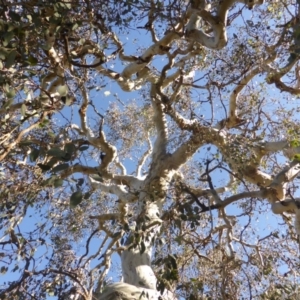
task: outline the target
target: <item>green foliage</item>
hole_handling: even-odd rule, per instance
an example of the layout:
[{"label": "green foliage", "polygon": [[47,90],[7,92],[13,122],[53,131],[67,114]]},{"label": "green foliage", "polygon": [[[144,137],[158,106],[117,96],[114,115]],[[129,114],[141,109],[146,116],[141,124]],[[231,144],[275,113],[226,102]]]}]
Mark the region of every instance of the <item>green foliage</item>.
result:
[{"label": "green foliage", "polygon": [[70,207],[73,208],[80,204],[82,202],[83,198],[82,192],[81,191],[77,191],[73,193],[70,198]]},{"label": "green foliage", "polygon": [[295,154],[294,156],[294,160],[298,162],[300,162],[300,154]]},{"label": "green foliage", "polygon": [[37,159],[40,153],[40,150],[36,148],[32,148],[30,154],[30,160],[31,162],[35,162]]}]

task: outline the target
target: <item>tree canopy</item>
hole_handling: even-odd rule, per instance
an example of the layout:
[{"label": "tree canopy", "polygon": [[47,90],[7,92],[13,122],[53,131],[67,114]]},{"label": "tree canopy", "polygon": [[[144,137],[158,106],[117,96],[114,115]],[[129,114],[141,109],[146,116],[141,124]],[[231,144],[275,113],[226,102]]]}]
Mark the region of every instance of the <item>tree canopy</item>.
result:
[{"label": "tree canopy", "polygon": [[164,0],[90,1],[66,0],[2,0],[0,7],[0,221],[0,289],[0,299],[75,299],[79,300],[176,299],[297,299],[299,282],[300,199],[298,190],[300,166],[299,112],[300,78],[300,0],[265,1],[261,0]]}]

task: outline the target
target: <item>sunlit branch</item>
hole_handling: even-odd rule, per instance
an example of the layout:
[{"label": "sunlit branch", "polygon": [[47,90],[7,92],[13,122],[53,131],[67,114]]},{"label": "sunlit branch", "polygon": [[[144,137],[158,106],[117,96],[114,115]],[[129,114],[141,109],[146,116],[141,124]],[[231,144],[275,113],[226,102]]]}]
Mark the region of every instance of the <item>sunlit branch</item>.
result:
[{"label": "sunlit branch", "polygon": [[90,180],[93,188],[95,189],[99,189],[105,192],[113,194],[118,196],[122,202],[128,203],[136,200],[136,195],[133,194],[128,192],[127,191],[124,185],[105,184],[97,181],[90,177]]},{"label": "sunlit branch", "polygon": [[204,255],[199,253],[197,249],[194,249],[194,253],[198,256],[199,259],[203,259],[207,260],[212,263],[214,262],[208,257]]},{"label": "sunlit branch", "polygon": [[128,206],[126,201],[123,201],[123,199],[120,199],[118,202],[118,213],[111,213],[103,214],[96,216],[90,216],[90,219],[97,219],[99,224],[99,229],[103,230],[111,237],[113,237],[113,235],[104,225],[105,221],[111,220],[112,221],[119,220],[120,223],[124,225],[126,223],[127,223],[128,210]]},{"label": "sunlit branch", "polygon": [[227,228],[226,233],[226,245],[229,250],[229,255],[227,255],[231,258],[234,258],[235,257],[235,253],[232,241],[232,226],[229,228]]},{"label": "sunlit branch", "polygon": [[242,120],[238,117],[237,106],[237,100],[240,94],[240,93],[251,80],[257,75],[261,72],[262,66],[266,65],[275,60],[276,56],[276,54],[270,54],[270,57],[265,60],[262,60],[261,65],[252,69],[241,79],[233,90],[230,96],[229,107],[229,116],[227,120],[222,120],[219,124],[219,125],[221,129],[224,125],[229,128],[236,127],[234,126],[239,125]]},{"label": "sunlit branch", "polygon": [[191,131],[193,132],[190,138],[184,143],[169,157],[168,158],[168,162],[172,168],[177,169],[184,163],[191,158],[198,148],[207,143],[213,143],[219,147],[224,145],[225,136],[223,136],[222,132],[215,129],[203,126],[196,120],[188,120],[182,116],[172,108],[168,108],[167,112],[172,118],[176,123],[180,129],[185,130]]},{"label": "sunlit branch", "polygon": [[299,174],[300,170],[300,166],[298,161],[294,160],[292,162],[276,175],[272,182],[270,186],[271,189],[274,189],[275,193],[275,198],[270,199],[271,202],[275,202],[277,200],[281,200],[285,199],[286,187],[286,183],[290,182],[291,181]]},{"label": "sunlit branch", "polygon": [[60,94],[57,91],[57,89],[58,87],[63,85],[64,83],[64,71],[62,68],[58,67],[57,67],[55,71],[56,78],[52,81],[51,82],[49,86],[48,86],[46,90],[47,92],[51,97],[52,98],[60,98]]},{"label": "sunlit branch", "polygon": [[294,219],[295,232],[297,233],[298,237],[298,242],[300,243],[299,239],[300,231],[300,209],[298,206],[296,210],[295,208],[295,221]]},{"label": "sunlit branch", "polygon": [[[68,38],[66,34],[63,34],[64,43],[67,59],[67,63],[78,67],[85,68],[95,68],[104,63],[112,57],[106,57],[102,51],[100,49],[99,45],[95,43],[92,41],[85,41],[85,43],[83,46],[72,50],[70,54],[69,49],[69,43]],[[77,58],[83,58],[83,57],[88,54],[92,54],[98,58],[98,62],[96,63],[88,64],[90,65],[79,63],[73,60],[72,57],[76,59]],[[116,52],[111,55],[114,56],[119,51],[119,48]]]},{"label": "sunlit branch", "polygon": [[70,128],[75,130],[79,135],[85,135],[84,131],[80,129],[80,127],[76,124],[72,124],[71,123]]},{"label": "sunlit branch", "polygon": [[[223,20],[217,16],[212,16],[212,14],[205,10],[199,10],[201,11],[194,12],[191,17],[187,26],[186,35],[188,39],[199,43],[210,49],[220,49],[224,47],[227,43],[226,22],[225,18]],[[197,29],[200,23],[201,19],[207,22],[211,25],[213,32],[213,36],[208,35],[201,30]],[[227,12],[226,15],[227,17]]]},{"label": "sunlit branch", "polygon": [[247,198],[265,198],[266,196],[266,192],[263,190],[258,190],[260,191],[245,192],[234,195],[226,198],[220,203],[215,204],[210,206],[205,209],[203,209],[202,208],[201,213],[216,209],[223,208],[239,200]]},{"label": "sunlit branch", "polygon": [[153,77],[152,74],[146,66],[138,72],[137,71],[138,76],[136,80],[126,79],[128,78],[123,77],[118,73],[109,69],[105,69],[104,67],[100,65],[96,69],[98,72],[112,79],[119,85],[121,89],[128,92],[131,91],[140,89],[148,79],[151,83]]},{"label": "sunlit branch", "polygon": [[9,112],[13,112],[21,108],[23,106],[21,105],[26,105],[26,102],[23,102],[19,103],[13,104],[8,107],[4,108],[0,108],[0,114]]},{"label": "sunlit branch", "polygon": [[161,87],[162,89],[165,88],[175,81],[176,79],[182,75],[182,71],[183,70],[179,69],[177,70],[172,74],[166,77],[165,78],[162,82]]},{"label": "sunlit branch", "polygon": [[177,112],[174,108],[170,107],[169,106],[166,110],[166,111],[170,117],[171,116],[172,118],[176,123],[179,128],[183,130],[193,131],[194,130],[199,126],[199,122],[195,119],[189,120],[185,118]]},{"label": "sunlit branch", "polygon": [[295,54],[294,57],[288,61],[286,65],[280,69],[276,69],[269,65],[266,66],[265,69],[268,72],[267,81],[270,85],[274,83],[276,87],[283,91],[287,92],[293,95],[299,95],[300,93],[300,89],[287,86],[284,82],[281,81],[281,78],[289,72],[295,65],[298,61],[298,58]]},{"label": "sunlit branch", "polygon": [[[106,249],[105,253],[103,256],[103,261],[95,266],[90,272],[90,273],[95,270],[99,270],[100,268],[104,267],[104,269],[101,273],[97,281],[96,291],[94,292],[99,293],[101,288],[103,284],[103,281],[108,272],[109,272],[111,263],[111,256],[113,252],[112,249],[113,247],[117,242],[119,238],[119,236],[114,237],[116,238],[112,238],[109,244]],[[106,298],[102,297],[98,299],[101,299],[105,300]]]},{"label": "sunlit branch", "polygon": [[265,142],[259,147],[262,152],[267,153],[271,153],[283,150],[289,145],[288,141],[284,140],[280,141],[274,142]]},{"label": "sunlit branch", "polygon": [[157,156],[166,152],[167,135],[168,135],[166,122],[165,115],[163,111],[163,108],[162,99],[160,100],[158,99],[157,94],[156,86],[152,84],[150,93],[152,104],[154,111],[154,122],[156,127],[157,135],[156,141],[155,141],[153,149],[153,155],[154,159],[155,159],[159,158]]},{"label": "sunlit branch", "polygon": [[64,56],[56,51],[55,46],[55,34],[52,33],[56,31],[57,25],[55,24],[51,24],[49,30],[46,35],[47,47],[50,49],[46,52],[49,58],[52,67],[48,73],[44,76],[41,82],[41,98],[45,95],[49,97],[49,102],[59,102],[61,98],[60,94],[57,90],[59,87],[64,85],[65,81],[64,75],[65,69],[68,65],[68,61],[64,61]]},{"label": "sunlit branch", "polygon": [[149,135],[149,133],[147,133],[147,141],[148,147],[147,151],[143,154],[138,163],[136,171],[137,177],[137,178],[141,178],[142,176],[142,169],[147,159],[152,153],[153,149],[151,141]]},{"label": "sunlit branch", "polygon": [[134,190],[138,190],[141,186],[143,182],[139,177],[136,177],[132,175],[121,175],[113,174],[109,176],[116,184],[125,185],[127,186],[134,191]]},{"label": "sunlit branch", "polygon": [[[226,28],[227,22],[228,12],[231,6],[236,2],[247,3],[250,9],[257,4],[262,4],[264,0],[252,1],[242,1],[229,0],[219,2],[217,9],[217,13],[214,17],[210,12],[210,5],[205,5],[205,1],[193,1],[190,9],[191,15],[186,27],[186,33],[187,39],[198,42],[208,48],[213,49],[221,49],[226,46],[227,42],[227,35]],[[201,20],[208,22],[211,27],[212,35],[207,34],[203,31],[198,29],[201,22]]]},{"label": "sunlit branch", "polygon": [[243,166],[238,164],[237,166],[233,165],[233,169],[238,171],[242,177],[243,177],[248,181],[259,186],[265,187],[272,183],[272,176],[258,169],[258,166],[253,165],[249,165]]},{"label": "sunlit branch", "polygon": [[73,174],[78,173],[82,173],[86,175],[91,175],[98,174],[99,170],[99,166],[95,167],[84,166],[82,165],[76,164],[72,166],[71,166],[65,170],[64,170],[61,172],[59,177],[62,179],[64,179],[68,177]]},{"label": "sunlit branch", "polygon": [[4,145],[12,136],[13,132],[17,131],[19,128],[19,126],[15,126],[10,132],[3,135],[2,136],[0,139],[1,139],[0,141],[0,145]]},{"label": "sunlit branch", "polygon": [[[100,223],[98,224],[103,225],[105,221],[111,221],[116,220],[120,218],[120,213],[105,213],[107,214],[103,214],[96,216],[92,216],[88,217],[91,219],[95,219]],[[101,227],[98,228],[102,229]]]},{"label": "sunlit branch", "polygon": [[[122,72],[118,73],[105,68],[100,65],[96,68],[97,71],[106,76],[116,81],[124,91],[131,91],[135,89],[139,89],[143,83],[149,80],[153,82],[155,79],[151,76],[149,76],[149,72],[145,70],[152,59],[156,55],[163,55],[168,54],[170,49],[169,45],[174,41],[181,38],[181,34],[179,33],[183,23],[179,22],[175,27],[176,30],[167,32],[163,38],[156,42],[151,46],[139,57],[131,56],[125,56],[121,50],[120,55],[120,59],[122,60],[131,62]],[[115,35],[113,35],[113,39],[119,48],[122,47],[121,44]],[[138,78],[134,80],[131,78],[134,74],[138,74]],[[97,58],[93,63],[98,63],[100,58]]]},{"label": "sunlit branch", "polygon": [[226,122],[226,127],[230,128],[235,126],[239,123],[236,122],[239,122],[237,114],[237,99],[239,95],[242,90],[250,81],[253,78],[260,72],[260,68],[258,67],[253,69],[243,78],[240,81],[234,89],[230,96],[229,109],[229,117],[227,121]]},{"label": "sunlit branch", "polygon": [[173,87],[174,92],[172,94],[169,99],[169,101],[168,105],[170,105],[176,101],[179,97],[179,95],[181,91],[181,89],[183,85],[183,80],[184,76],[182,74],[177,81],[176,79],[176,81]]},{"label": "sunlit branch", "polygon": [[[178,55],[176,54],[181,54],[182,51],[179,49],[175,50],[173,54],[169,56],[169,64],[165,65],[161,73],[161,75],[157,83],[157,86],[162,88],[162,89],[168,86],[169,84],[174,83],[174,82],[179,76],[179,81],[177,84],[177,88],[175,92],[174,93],[178,94],[183,83],[183,79],[185,79],[183,68],[187,60],[199,54],[199,50],[194,50],[190,47],[187,48],[188,55],[185,56],[175,63],[174,62],[174,58]],[[176,67],[177,69],[174,73],[168,76],[166,76],[166,71],[173,67]],[[176,96],[172,96],[171,99],[171,103],[175,100],[174,97]]]},{"label": "sunlit branch", "polygon": [[233,226],[235,225],[236,221],[235,217],[229,216],[226,214],[225,207],[221,207],[219,210],[219,218],[223,218],[224,224],[216,227],[212,232],[215,233],[213,232],[219,231],[219,242],[221,245],[222,241],[224,231],[225,233],[225,240],[227,252],[229,251],[230,252],[225,254],[229,257],[233,259],[235,257],[235,253],[232,241],[233,234],[232,229],[233,231]]},{"label": "sunlit branch", "polygon": [[167,53],[167,56],[169,60],[167,64],[165,64],[160,73],[160,75],[158,81],[156,85],[156,89],[158,93],[161,92],[161,88],[162,84],[164,81],[166,77],[167,71],[171,69],[173,66],[176,55],[176,51],[173,52],[175,53]]},{"label": "sunlit branch", "polygon": [[124,165],[117,159],[116,158],[115,164],[121,172],[122,175],[126,175],[127,173],[127,171]]},{"label": "sunlit branch", "polygon": [[285,212],[291,213],[295,213],[296,210],[298,210],[298,206],[300,202],[300,199],[286,199],[282,201],[277,201],[272,204],[271,207],[273,213],[276,214],[281,214]]},{"label": "sunlit branch", "polygon": [[274,83],[276,87],[282,91],[290,93],[292,95],[296,95],[297,97],[300,93],[300,89],[298,88],[294,88],[289,86],[284,83],[279,79],[277,79],[271,78],[269,82],[272,83]]},{"label": "sunlit branch", "polygon": [[[182,74],[182,69],[186,60],[194,56],[199,53],[199,50],[190,51],[190,52],[187,51],[188,55],[180,59],[175,65],[179,69],[171,75],[166,77],[166,71],[170,69],[173,63],[172,61],[176,56],[177,54],[181,54],[182,50],[178,49],[171,55],[172,59],[163,69],[161,76],[156,75],[152,72],[148,66],[149,62],[143,64],[142,57],[128,56],[124,55],[121,51],[120,55],[120,59],[126,61],[133,62],[123,70],[123,72],[119,73],[106,69],[102,66],[97,67],[98,72],[112,79],[118,83],[121,88],[125,91],[129,91],[136,90],[140,89],[146,82],[157,83],[159,87],[164,88],[166,87]],[[168,49],[164,50],[166,55],[170,56]],[[131,78],[134,73],[137,77],[134,79]]]},{"label": "sunlit branch", "polygon": [[88,103],[89,103],[89,98],[85,87],[82,85],[81,90],[83,97],[83,102],[79,111],[81,122],[81,129],[88,140],[93,146],[101,150],[105,155],[98,170],[103,173],[107,173],[107,169],[108,165],[116,159],[117,155],[117,149],[113,146],[107,142],[106,137],[102,129],[104,120],[102,119],[100,123],[99,133],[99,137],[95,137],[95,136],[89,127],[87,123],[86,115]]},{"label": "sunlit branch", "polygon": [[196,135],[195,132],[188,140],[183,143],[166,159],[168,168],[177,170],[182,165],[188,161],[194,154],[197,150],[200,147],[205,144],[206,144],[205,139],[201,138],[201,134],[199,131]]},{"label": "sunlit branch", "polygon": [[[184,118],[178,113],[171,108],[167,110],[168,113],[182,130],[187,130],[195,132],[186,144],[185,142],[181,147],[181,148],[174,152],[172,156],[176,157],[175,161],[180,162],[187,153],[190,153],[189,159],[197,149],[204,143],[212,143],[217,146],[233,170],[240,173],[243,178],[243,175],[246,179],[252,183],[261,185],[262,186],[267,186],[272,183],[271,176],[265,173],[258,169],[256,160],[249,164],[242,163],[238,163],[232,155],[230,145],[230,135],[214,129],[209,129],[204,126],[201,126],[197,120],[188,120]],[[183,159],[182,163],[186,162]]]},{"label": "sunlit branch", "polygon": [[123,61],[131,62],[135,62],[139,60],[139,57],[135,56],[130,56],[124,55],[123,51],[122,50],[119,54],[119,58]]},{"label": "sunlit branch", "polygon": [[73,125],[72,128],[73,128],[79,132],[82,132],[86,138],[90,141],[94,136],[92,132],[87,123],[86,113],[89,102],[89,97],[87,92],[85,86],[81,86],[80,90],[81,90],[82,95],[82,99],[83,99],[81,107],[79,111],[79,113],[81,124],[81,129],[80,129]]}]

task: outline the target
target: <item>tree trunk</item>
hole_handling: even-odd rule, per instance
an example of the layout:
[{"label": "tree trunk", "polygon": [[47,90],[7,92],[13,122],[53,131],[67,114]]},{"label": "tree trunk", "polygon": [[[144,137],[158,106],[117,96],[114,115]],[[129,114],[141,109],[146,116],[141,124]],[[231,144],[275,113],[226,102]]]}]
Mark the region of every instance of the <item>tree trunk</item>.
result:
[{"label": "tree trunk", "polygon": [[104,292],[100,295],[99,300],[110,299],[118,299],[122,300],[129,299],[158,299],[175,300],[176,298],[172,292],[166,290],[162,296],[157,289],[157,279],[151,265],[151,260],[153,245],[159,233],[162,222],[160,218],[162,206],[165,200],[167,188],[173,174],[173,172],[165,172],[165,166],[162,164],[153,168],[151,174],[145,181],[140,193],[139,200],[135,232],[131,232],[125,244],[129,250],[124,250],[121,256],[122,268],[123,282],[113,284],[107,287]]}]

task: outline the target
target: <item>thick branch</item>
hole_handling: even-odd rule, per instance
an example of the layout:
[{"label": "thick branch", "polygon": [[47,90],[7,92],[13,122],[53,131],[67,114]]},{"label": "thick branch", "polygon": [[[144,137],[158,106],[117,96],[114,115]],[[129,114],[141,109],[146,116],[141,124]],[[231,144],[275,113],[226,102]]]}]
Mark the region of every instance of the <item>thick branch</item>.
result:
[{"label": "thick branch", "polygon": [[299,162],[295,160],[291,162],[289,166],[287,166],[280,172],[275,177],[270,186],[270,188],[275,190],[276,198],[271,199],[271,201],[275,202],[277,200],[281,200],[285,199],[286,187],[286,183],[290,182],[291,181],[298,175],[300,171],[300,167]]},{"label": "thick branch", "polygon": [[[203,11],[194,12],[191,17],[187,26],[186,34],[187,38],[191,40],[199,43],[210,49],[221,49],[227,44],[226,21],[218,17],[214,17],[211,13],[205,10],[201,10]],[[212,28],[213,32],[213,36],[208,35],[201,30],[198,30],[197,27],[199,26],[201,18],[210,24]],[[226,2],[225,0],[221,2]],[[227,17],[227,12],[225,14]]]},{"label": "thick branch", "polygon": [[166,153],[167,136],[168,135],[166,122],[165,115],[163,111],[163,108],[162,99],[160,100],[158,99],[157,94],[156,86],[152,84],[151,89],[151,98],[152,104],[154,111],[154,123],[156,127],[157,135],[156,140],[154,144],[153,151],[152,156],[153,154],[153,160],[157,162],[158,156],[163,155]]},{"label": "thick branch", "polygon": [[163,300],[176,300],[176,297],[172,293],[167,291],[162,295],[155,289],[150,289],[139,287],[125,283],[115,283],[106,287],[104,291],[97,300],[114,300],[118,299],[122,300],[129,299],[154,300],[160,299]]},{"label": "thick branch", "polygon": [[137,177],[140,178],[142,177],[142,169],[148,157],[152,154],[153,150],[152,144],[148,133],[147,137],[147,141],[148,147],[147,151],[143,154],[138,163],[136,173]]},{"label": "thick branch", "polygon": [[99,166],[97,167],[90,167],[77,164],[72,166],[71,166],[67,169],[61,172],[60,174],[60,178],[63,179],[64,179],[75,173],[82,173],[87,175],[91,175],[98,174],[99,170]]},{"label": "thick branch", "polygon": [[81,90],[83,97],[83,102],[81,107],[79,111],[81,122],[81,129],[84,134],[87,138],[91,145],[101,150],[105,154],[102,159],[102,162],[100,166],[99,171],[104,173],[104,176],[107,172],[108,165],[116,159],[117,155],[117,149],[113,146],[107,142],[106,137],[102,129],[103,125],[103,118],[101,121],[99,131],[99,137],[95,137],[93,133],[89,127],[87,123],[86,114],[87,108],[89,101],[89,97],[85,87],[82,85]]},{"label": "thick branch", "polygon": [[122,202],[127,203],[128,203],[132,202],[136,200],[136,195],[131,193],[127,192],[126,187],[123,185],[105,184],[97,181],[90,177],[90,180],[93,188],[96,189],[98,188],[99,189],[105,192],[113,194],[118,196]]}]

